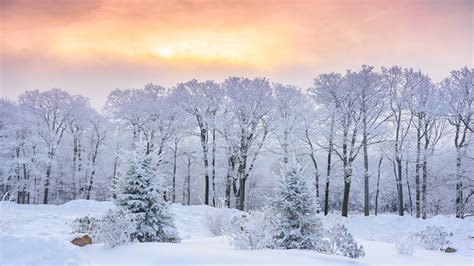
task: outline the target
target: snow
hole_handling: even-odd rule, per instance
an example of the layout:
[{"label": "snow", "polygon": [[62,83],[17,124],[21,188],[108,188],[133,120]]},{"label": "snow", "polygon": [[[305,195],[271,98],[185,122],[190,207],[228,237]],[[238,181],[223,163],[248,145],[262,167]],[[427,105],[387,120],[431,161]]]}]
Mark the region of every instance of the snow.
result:
[{"label": "snow", "polygon": [[[183,239],[181,243],[134,243],[114,248],[108,248],[99,243],[80,248],[68,242],[75,237],[71,233],[70,224],[74,218],[86,215],[100,216],[115,205],[109,202],[77,200],[61,205],[20,205],[13,203],[3,203],[0,210],[0,265],[104,265],[108,264],[137,265],[182,264],[273,264],[350,265],[474,265],[474,239],[469,239],[474,233],[474,219],[470,217],[462,220],[449,216],[438,216],[425,220],[416,219],[409,216],[384,215],[367,217],[355,216],[348,219],[333,215],[323,218],[324,223],[329,225],[338,221],[344,223],[359,243],[363,245],[366,255],[363,259],[352,259],[302,250],[236,250],[231,247],[229,238],[225,236],[214,237],[206,225],[205,214],[218,210],[207,206],[185,206],[178,204],[173,204],[171,209],[174,214],[179,235]],[[453,233],[452,246],[459,250],[455,253],[446,253],[439,251],[429,251],[417,245],[413,256],[399,255],[393,243],[406,234],[424,229],[428,225],[441,225]],[[233,210],[224,210],[234,216],[239,211]]]}]

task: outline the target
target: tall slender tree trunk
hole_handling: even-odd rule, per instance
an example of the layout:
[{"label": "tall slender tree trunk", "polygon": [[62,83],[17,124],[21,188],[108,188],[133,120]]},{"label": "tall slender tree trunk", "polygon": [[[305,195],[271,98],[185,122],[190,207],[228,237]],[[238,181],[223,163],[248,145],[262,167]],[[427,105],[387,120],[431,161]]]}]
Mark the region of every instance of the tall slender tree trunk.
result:
[{"label": "tall slender tree trunk", "polygon": [[416,193],[416,199],[415,203],[416,207],[416,217],[419,218],[421,214],[421,194],[420,179],[421,159],[421,137],[422,139],[421,132],[421,121],[420,117],[418,121],[417,136],[417,143],[416,164],[415,173]]},{"label": "tall slender tree trunk", "polygon": [[172,201],[173,203],[176,202],[176,182],[177,164],[178,145],[178,141],[175,137],[174,145],[173,156],[173,164],[172,183]]},{"label": "tall slender tree trunk", "polygon": [[216,204],[216,185],[215,181],[216,175],[216,130],[214,129],[212,129],[212,191],[212,204],[215,208]]},{"label": "tall slender tree trunk", "polygon": [[231,190],[232,182],[234,178],[235,170],[235,156],[232,152],[231,148],[229,148],[229,155],[227,159],[228,163],[227,168],[226,182],[225,199],[225,205],[229,208],[230,208]]},{"label": "tall slender tree trunk", "polygon": [[426,219],[427,217],[427,184],[428,172],[427,166],[428,154],[428,150],[430,142],[430,139],[428,135],[429,126],[428,121],[425,120],[424,127],[424,138],[425,142],[424,144],[423,161],[422,170],[423,170],[422,191],[422,219]]},{"label": "tall slender tree trunk", "polygon": [[341,212],[342,216],[347,217],[348,215],[348,205],[349,199],[350,185],[350,181],[351,175],[349,166],[348,149],[347,142],[348,128],[344,127],[343,131],[342,152],[343,165],[344,189],[343,197],[342,208]]},{"label": "tall slender tree trunk", "polygon": [[46,168],[46,172],[44,186],[43,200],[43,204],[48,204],[49,194],[50,179],[51,177],[52,165],[55,152],[54,151],[54,147],[50,147],[48,153],[48,163]]},{"label": "tall slender tree trunk", "polygon": [[205,195],[204,199],[206,205],[209,205],[209,191],[210,181],[209,170],[208,149],[208,132],[207,125],[204,125],[202,121],[198,118],[198,122],[200,126],[200,138],[203,151],[203,159],[205,175]]},{"label": "tall slender tree trunk", "polygon": [[413,207],[412,196],[411,192],[411,188],[409,180],[409,172],[408,165],[409,167],[408,160],[406,160],[405,163],[405,167],[407,187],[409,199],[410,207],[410,213],[412,216]]},{"label": "tall slender tree trunk", "polygon": [[404,205],[403,194],[402,177],[403,173],[402,168],[402,158],[400,157],[399,156],[396,160],[397,169],[398,177],[397,183],[398,187],[398,211],[400,216],[404,216]]},{"label": "tall slender tree trunk", "polygon": [[396,180],[397,184],[398,206],[398,212],[400,216],[404,216],[404,207],[402,179],[402,169],[401,146],[401,131],[400,133],[401,127],[401,114],[402,116],[401,110],[398,110],[398,115],[395,117],[398,117],[396,124],[396,132],[394,148],[395,155],[394,170]]},{"label": "tall slender tree trunk", "polygon": [[187,169],[186,184],[185,189],[186,191],[187,205],[190,205],[191,189],[190,181],[191,179],[191,158],[192,157],[188,156]]},{"label": "tall slender tree trunk", "polygon": [[370,208],[369,203],[369,172],[368,151],[368,143],[366,115],[364,111],[363,124],[363,138],[362,143],[363,147],[364,167],[364,216],[369,216],[370,212],[369,211]]},{"label": "tall slender tree trunk", "polygon": [[382,162],[383,158],[383,156],[381,156],[379,160],[377,176],[376,194],[375,199],[375,216],[377,216],[378,212],[378,203],[380,187],[380,183],[381,167]]},{"label": "tall slender tree trunk", "polygon": [[239,181],[239,202],[238,209],[242,211],[244,210],[245,206],[245,194],[246,182],[246,178],[240,178]]},{"label": "tall slender tree trunk", "polygon": [[463,193],[463,189],[462,174],[463,176],[461,165],[462,167],[462,157],[461,148],[457,147],[456,150],[456,217],[459,218],[464,218],[464,206]]},{"label": "tall slender tree trunk", "polygon": [[331,118],[330,131],[329,141],[328,146],[327,167],[326,178],[325,192],[324,211],[324,215],[328,215],[329,209],[329,200],[330,182],[332,163],[333,142],[334,140],[334,128],[335,120],[334,113]]}]

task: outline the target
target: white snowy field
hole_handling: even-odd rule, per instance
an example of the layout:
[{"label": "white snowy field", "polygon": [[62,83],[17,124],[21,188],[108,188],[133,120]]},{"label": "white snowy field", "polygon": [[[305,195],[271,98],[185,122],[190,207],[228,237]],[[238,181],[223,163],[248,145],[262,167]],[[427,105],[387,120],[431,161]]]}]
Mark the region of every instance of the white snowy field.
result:
[{"label": "white snowy field", "polygon": [[[95,244],[80,248],[68,242],[75,237],[71,233],[70,223],[77,217],[87,215],[99,216],[115,206],[110,202],[78,200],[61,205],[20,205],[13,203],[3,203],[0,210],[0,265],[123,265],[212,264],[216,265],[227,264],[283,264],[292,265],[299,264],[324,265],[474,265],[474,221],[473,217],[462,220],[446,216],[437,216],[426,220],[422,220],[407,216],[385,215],[365,217],[357,216],[347,219],[343,219],[337,216],[324,217],[325,224],[331,224],[337,220],[345,223],[358,242],[364,246],[366,256],[361,259],[353,259],[332,255],[320,254],[312,251],[292,250],[235,250],[230,246],[228,238],[224,236],[214,237],[208,228],[205,219],[207,213],[217,210],[207,206],[183,206],[175,203],[172,208],[175,215],[176,223],[182,241],[178,244],[162,243],[134,243],[114,248],[105,247],[101,244]],[[457,249],[457,253],[445,253],[441,251],[429,251],[417,246],[414,254],[410,256],[398,254],[393,243],[400,237],[423,229],[427,225],[441,225],[453,233],[451,246]],[[229,214],[237,211],[228,209]]]}]

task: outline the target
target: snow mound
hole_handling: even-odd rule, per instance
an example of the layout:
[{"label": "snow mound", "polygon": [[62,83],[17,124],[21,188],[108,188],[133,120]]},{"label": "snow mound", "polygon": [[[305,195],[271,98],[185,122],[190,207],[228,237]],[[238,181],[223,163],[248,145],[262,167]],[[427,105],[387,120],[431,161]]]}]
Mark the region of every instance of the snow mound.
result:
[{"label": "snow mound", "polygon": [[210,230],[207,225],[206,220],[206,214],[211,214],[218,215],[223,212],[231,216],[240,214],[241,212],[235,209],[219,209],[204,205],[185,206],[181,204],[172,204],[171,209],[175,217],[175,224],[178,230],[179,235],[181,239],[199,238],[204,237],[209,237],[214,236]]},{"label": "snow mound", "polygon": [[87,263],[86,259],[79,248],[64,240],[47,237],[16,236],[5,234],[0,234],[0,243],[1,265],[71,265],[83,265]]}]

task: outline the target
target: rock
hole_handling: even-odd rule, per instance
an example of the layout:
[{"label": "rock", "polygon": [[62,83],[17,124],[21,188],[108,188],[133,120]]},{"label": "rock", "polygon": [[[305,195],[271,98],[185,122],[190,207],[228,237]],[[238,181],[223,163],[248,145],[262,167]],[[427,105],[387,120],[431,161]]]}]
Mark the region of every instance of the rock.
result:
[{"label": "rock", "polygon": [[87,245],[92,244],[92,238],[87,235],[85,235],[81,237],[78,237],[72,240],[71,243],[80,247],[86,246]]},{"label": "rock", "polygon": [[456,249],[451,247],[447,247],[445,250],[446,253],[453,253],[457,251]]}]

